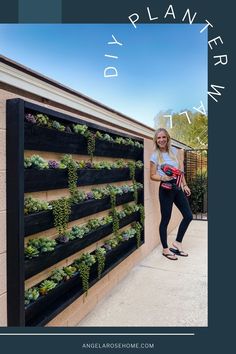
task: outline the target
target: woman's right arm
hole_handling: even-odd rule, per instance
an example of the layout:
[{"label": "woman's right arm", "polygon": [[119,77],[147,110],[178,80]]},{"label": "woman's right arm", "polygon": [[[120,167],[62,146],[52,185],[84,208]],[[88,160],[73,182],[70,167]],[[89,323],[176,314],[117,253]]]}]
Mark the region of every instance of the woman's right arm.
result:
[{"label": "woman's right arm", "polygon": [[156,167],[155,163],[151,162],[150,163],[150,178],[151,180],[159,182],[164,181],[168,181],[172,179],[171,177],[167,176],[161,176],[157,173],[156,168]]}]

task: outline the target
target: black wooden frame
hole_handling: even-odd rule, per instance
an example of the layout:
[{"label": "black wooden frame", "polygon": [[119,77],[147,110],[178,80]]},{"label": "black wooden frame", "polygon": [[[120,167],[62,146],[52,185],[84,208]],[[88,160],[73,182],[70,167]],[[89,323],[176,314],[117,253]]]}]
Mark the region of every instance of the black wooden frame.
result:
[{"label": "black wooden frame", "polygon": [[[129,137],[143,143],[142,139],[108,129],[44,107],[19,99],[7,100],[7,110],[6,121],[7,133],[6,137],[7,141],[7,245],[7,296],[8,326],[44,325],[83,293],[75,289],[73,294],[66,295],[64,303],[54,304],[45,319],[39,318],[32,318],[28,321],[24,303],[24,281],[33,274],[38,274],[39,270],[47,268],[37,265],[37,271],[25,267],[24,250],[24,237],[53,227],[52,211],[24,216],[24,193],[34,190],[44,190],[42,186],[38,189],[30,180],[33,176],[38,176],[45,171],[24,171],[24,150],[54,151],[68,153],[74,153],[74,146],[67,151],[60,148],[53,149],[50,144],[56,139],[51,139],[47,147],[33,142],[31,133],[38,133],[42,128],[46,136],[63,136],[63,133],[56,130],[32,126],[24,121],[25,112],[41,112],[63,123],[67,122],[85,124],[91,129],[106,132],[113,136]],[[143,149],[131,146],[124,146],[104,141],[99,141],[94,154],[98,156],[123,157],[143,161]],[[72,207],[71,221],[110,208],[110,197],[99,200],[89,200]],[[103,275],[114,267],[136,249],[134,245],[123,254],[117,254],[114,261],[110,260]],[[112,182],[120,180],[125,180],[128,175],[128,169],[123,169],[124,176],[120,179],[109,171],[100,183]],[[134,199],[133,193],[130,192],[117,197],[117,206],[126,203]],[[85,241],[84,245],[90,244],[108,234],[111,229],[111,224],[110,229],[100,233]],[[134,216],[127,217],[123,222],[124,225],[138,219],[137,212]],[[137,180],[143,184],[143,168],[137,172]],[[85,137],[67,132],[69,136],[77,139],[76,143]],[[94,180],[93,171],[81,171],[81,173],[90,174],[90,181]],[[89,185],[86,175],[78,185]],[[139,203],[143,203],[143,191],[139,191]],[[87,146],[82,148],[78,153],[87,154]],[[73,255],[73,248],[68,247],[67,253]],[[81,245],[77,246],[77,250],[84,249],[82,239]],[[90,281],[92,286],[98,279],[94,278]],[[60,188],[64,188],[65,179],[63,181]],[[54,189],[53,183],[47,190]],[[62,259],[67,258],[60,255],[56,257]],[[49,171],[56,174],[62,171]],[[85,139],[82,146],[86,145]],[[43,179],[42,174],[39,178]]]},{"label": "black wooden frame", "polygon": [[[24,170],[25,192],[35,192],[40,191],[57,189],[68,188],[68,173],[67,169],[47,169],[41,170],[34,168],[29,168]],[[98,170],[94,169],[79,169],[77,172],[78,179],[77,186],[83,186],[108,183],[122,181],[126,181],[131,179],[130,174],[129,168],[114,168],[112,169],[102,169]],[[135,178],[138,183],[142,178],[142,169],[136,169],[135,174]]]}]

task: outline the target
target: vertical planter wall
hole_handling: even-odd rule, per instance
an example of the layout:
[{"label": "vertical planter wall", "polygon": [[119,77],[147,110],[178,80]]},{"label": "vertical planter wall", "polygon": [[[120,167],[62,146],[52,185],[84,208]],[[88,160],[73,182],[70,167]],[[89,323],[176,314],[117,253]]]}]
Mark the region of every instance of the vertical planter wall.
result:
[{"label": "vertical planter wall", "polygon": [[[137,138],[108,129],[19,99],[7,100],[7,262],[8,326],[42,326],[52,319],[83,293],[80,277],[79,273],[69,280],[56,286],[53,290],[33,301],[26,308],[24,302],[25,280],[39,273],[90,245],[113,233],[112,224],[107,224],[89,232],[85,238],[79,239],[63,244],[58,244],[50,254],[41,254],[35,258],[25,260],[24,249],[24,243],[25,237],[54,227],[54,219],[52,210],[48,210],[24,215],[24,193],[46,191],[57,189],[68,188],[68,173],[66,169],[42,170],[32,168],[24,170],[24,150],[55,152],[65,154],[88,155],[88,142],[87,137],[73,132],[73,124],[86,125],[92,133],[106,134],[111,137],[111,141],[96,138],[94,156],[126,159],[139,160],[143,161],[142,139]],[[77,171],[77,187],[119,182],[131,180],[130,168],[114,168],[109,170],[81,169]],[[69,221],[74,221],[99,212],[108,210],[112,207],[109,195],[99,199],[85,200],[72,205]],[[105,267],[101,276],[103,276],[133,252],[138,247],[135,238],[131,238],[111,250],[107,254]],[[43,114],[56,123],[51,127],[39,125],[25,120],[25,114],[35,115]],[[140,213],[136,211],[120,220],[119,228],[140,220]],[[116,196],[116,205],[120,205],[134,201],[134,193],[129,191],[121,195]],[[97,274],[97,263],[91,268],[90,287],[100,279]],[[135,180],[143,184],[143,169],[135,169]],[[143,191],[141,188],[138,192],[138,203],[143,205]],[[121,139],[127,139],[127,145],[115,142],[117,137]],[[65,131],[56,130],[57,125],[66,127]],[[141,245],[144,241],[144,229],[141,233]]]}]

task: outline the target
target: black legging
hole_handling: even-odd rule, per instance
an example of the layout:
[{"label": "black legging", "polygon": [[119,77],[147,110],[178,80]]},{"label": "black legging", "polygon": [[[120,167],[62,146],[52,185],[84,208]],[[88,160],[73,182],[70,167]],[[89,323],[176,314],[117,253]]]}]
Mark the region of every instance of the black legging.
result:
[{"label": "black legging", "polygon": [[179,226],[178,233],[175,241],[182,242],[185,233],[187,229],[189,224],[193,218],[192,214],[187,198],[182,190],[177,189],[167,190],[160,186],[159,191],[159,196],[161,211],[161,221],[159,229],[160,233],[160,237],[163,248],[168,248],[167,237],[167,227],[169,223],[171,215],[173,204],[174,203],[180,211],[183,217],[183,218]]}]

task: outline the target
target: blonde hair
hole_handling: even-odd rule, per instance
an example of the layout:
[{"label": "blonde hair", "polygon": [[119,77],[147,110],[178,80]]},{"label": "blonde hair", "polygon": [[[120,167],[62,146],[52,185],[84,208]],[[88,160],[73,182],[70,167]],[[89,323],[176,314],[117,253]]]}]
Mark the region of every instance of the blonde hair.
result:
[{"label": "blonde hair", "polygon": [[155,131],[153,139],[154,145],[154,151],[156,152],[157,156],[157,160],[159,165],[163,164],[164,162],[162,153],[157,143],[157,137],[160,132],[162,132],[166,135],[167,139],[167,152],[172,160],[173,160],[179,163],[177,156],[174,154],[171,143],[171,138],[168,132],[165,128],[160,128]]}]

